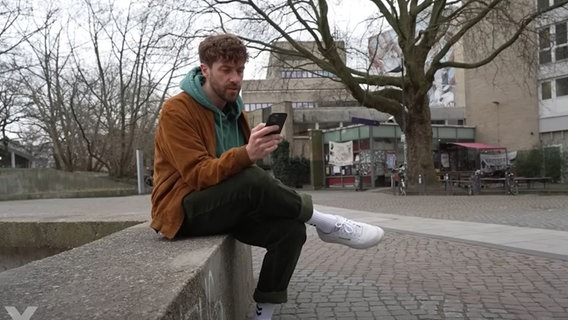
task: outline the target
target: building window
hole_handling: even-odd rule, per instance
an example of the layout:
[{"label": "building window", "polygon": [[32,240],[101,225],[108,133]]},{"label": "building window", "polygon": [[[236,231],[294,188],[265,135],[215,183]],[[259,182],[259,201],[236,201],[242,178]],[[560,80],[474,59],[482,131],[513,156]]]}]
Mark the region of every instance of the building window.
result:
[{"label": "building window", "polygon": [[315,108],[316,106],[316,102],[310,101],[305,101],[303,102],[292,102],[292,108],[296,109],[305,108]]},{"label": "building window", "polygon": [[551,62],[551,50],[550,31],[550,27],[547,27],[540,30],[538,39],[539,45],[539,63],[542,64]]},{"label": "building window", "polygon": [[267,108],[271,106],[273,104],[271,103],[247,103],[243,106],[245,107],[245,111],[252,111]]},{"label": "building window", "polygon": [[556,80],[556,96],[558,97],[563,96],[567,96],[568,94],[568,77],[564,78],[561,78]]},{"label": "building window", "polygon": [[312,73],[316,76],[314,77],[331,77],[334,75],[331,72],[323,70],[317,70]]},{"label": "building window", "polygon": [[539,63],[542,64],[564,60],[568,59],[568,20],[560,23],[540,29],[538,34],[539,50]]},{"label": "building window", "polygon": [[541,83],[541,100],[547,100],[552,98],[551,82],[549,81],[545,81]]},{"label": "building window", "polygon": [[302,78],[302,71],[300,70],[285,70],[283,71],[282,72],[282,78],[287,78],[285,79],[294,78]]},{"label": "building window", "polygon": [[[550,0],[537,0],[537,7],[539,11],[544,11],[550,7]],[[568,1],[566,0],[554,0],[553,3],[555,5],[559,4],[568,3]]]},{"label": "building window", "polygon": [[568,58],[568,41],[567,26],[567,22],[563,22],[555,25],[555,41],[556,39],[555,47],[556,45],[555,54],[555,61],[563,60]]},{"label": "building window", "polygon": [[283,70],[281,73],[281,77],[284,78],[315,78],[332,77],[333,75],[331,72],[323,70],[314,70],[310,71],[306,70]]}]

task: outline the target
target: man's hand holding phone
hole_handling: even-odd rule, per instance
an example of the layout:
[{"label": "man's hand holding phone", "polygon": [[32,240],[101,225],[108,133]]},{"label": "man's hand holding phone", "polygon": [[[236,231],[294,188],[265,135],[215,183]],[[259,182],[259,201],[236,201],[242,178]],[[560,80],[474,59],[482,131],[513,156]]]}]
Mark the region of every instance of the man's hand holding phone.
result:
[{"label": "man's hand holding phone", "polygon": [[277,130],[270,133],[268,134],[276,134],[276,133],[280,134],[285,122],[287,117],[287,113],[273,113],[271,114],[270,114],[265,125],[267,127],[277,125],[278,129]]},{"label": "man's hand holding phone", "polygon": [[251,160],[254,161],[261,159],[275,150],[279,144],[283,139],[280,133],[286,119],[287,115],[286,113],[272,113],[269,117],[266,123],[262,123],[253,128],[246,149]]}]

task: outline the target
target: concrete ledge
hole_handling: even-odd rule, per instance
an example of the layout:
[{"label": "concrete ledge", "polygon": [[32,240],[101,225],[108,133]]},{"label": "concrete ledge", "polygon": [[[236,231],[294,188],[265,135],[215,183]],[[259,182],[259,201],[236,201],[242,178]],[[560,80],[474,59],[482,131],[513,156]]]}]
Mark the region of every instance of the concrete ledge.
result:
[{"label": "concrete ledge", "polygon": [[239,242],[228,236],[220,236],[168,241],[156,234],[145,223],[125,229],[93,242],[29,264],[0,273],[0,319],[11,319],[3,307],[13,306],[22,314],[27,307],[38,307],[30,319],[236,319],[245,319],[252,299],[252,263],[250,247]]},{"label": "concrete ledge", "polygon": [[36,222],[14,221],[0,221],[0,272],[23,265],[32,261],[37,260],[74,248],[78,247],[134,225],[141,223],[143,221],[91,221],[69,222]]},{"label": "concrete ledge", "polygon": [[2,247],[18,247],[35,248],[46,247],[66,249],[75,248],[99,239],[111,234],[122,230],[128,227],[142,223],[142,221],[51,221],[44,222],[19,221],[0,221],[0,242]]},{"label": "concrete ledge", "polygon": [[0,201],[13,200],[57,198],[80,197],[103,197],[132,195],[137,193],[136,186],[126,183],[112,180],[108,176],[90,172],[68,172],[52,169],[33,168],[21,169],[12,168],[8,169],[0,168]]},{"label": "concrete ledge", "polygon": [[114,188],[92,189],[66,191],[44,192],[28,193],[8,194],[0,194],[0,201],[26,200],[58,198],[85,198],[108,197],[117,197],[128,196],[137,194],[137,190],[131,187],[132,188]]}]

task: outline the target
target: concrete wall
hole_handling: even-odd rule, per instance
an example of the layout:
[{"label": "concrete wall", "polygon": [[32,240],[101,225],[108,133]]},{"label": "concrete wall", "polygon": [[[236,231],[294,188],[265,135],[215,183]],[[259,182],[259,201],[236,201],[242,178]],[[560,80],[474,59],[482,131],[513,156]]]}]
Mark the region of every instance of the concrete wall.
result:
[{"label": "concrete wall", "polygon": [[495,71],[504,68],[496,63],[492,63],[484,67],[474,70],[467,70],[467,106],[466,111],[467,125],[476,127],[476,141],[478,142],[507,147],[509,151],[522,150],[528,150],[539,146],[538,104],[534,88],[528,88],[526,83],[521,83],[525,76],[521,68],[516,72],[507,73],[503,72],[497,73]]},{"label": "concrete wall", "polygon": [[257,80],[247,80],[243,81],[243,100],[247,103],[280,103],[284,101],[305,102],[312,102],[318,104],[334,101],[355,101],[350,94],[341,83],[325,78],[312,78],[310,79],[279,79]]},{"label": "concrete wall", "polygon": [[131,226],[140,223],[140,221],[92,221],[70,222],[35,222],[13,221],[0,221],[0,272],[27,264],[32,261],[39,260],[73,248],[79,247],[90,242],[97,240],[103,237]]},{"label": "concrete wall", "polygon": [[79,197],[132,195],[136,193],[136,186],[124,183],[117,182],[103,176],[101,174],[81,172],[75,173],[67,172],[51,169],[0,169],[0,200],[7,200],[30,199],[60,197]]},{"label": "concrete wall", "polygon": [[10,319],[3,307],[13,305],[21,314],[29,307],[36,308],[31,319],[185,319],[216,319],[237,320],[246,319],[252,300],[252,261],[250,247],[238,242],[229,236],[220,236],[168,241],[156,234],[144,223],[126,229],[80,247],[0,273],[0,319]]}]

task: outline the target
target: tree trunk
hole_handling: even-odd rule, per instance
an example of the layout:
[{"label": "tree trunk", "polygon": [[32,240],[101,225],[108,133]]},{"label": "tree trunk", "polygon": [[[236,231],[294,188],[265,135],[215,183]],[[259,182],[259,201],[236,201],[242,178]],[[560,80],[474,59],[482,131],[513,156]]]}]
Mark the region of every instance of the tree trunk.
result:
[{"label": "tree trunk", "polygon": [[408,96],[408,107],[409,111],[406,115],[404,122],[403,129],[406,135],[407,151],[407,169],[409,184],[413,185],[418,183],[418,175],[422,176],[422,183],[429,185],[436,183],[437,179],[433,161],[432,136],[431,117],[428,98],[428,95],[413,95],[412,92],[407,92]]}]

